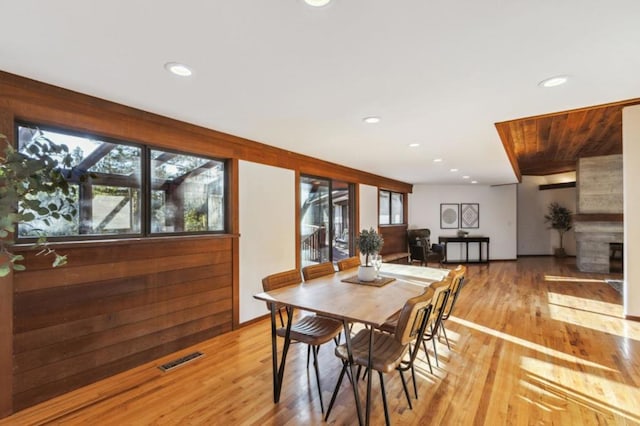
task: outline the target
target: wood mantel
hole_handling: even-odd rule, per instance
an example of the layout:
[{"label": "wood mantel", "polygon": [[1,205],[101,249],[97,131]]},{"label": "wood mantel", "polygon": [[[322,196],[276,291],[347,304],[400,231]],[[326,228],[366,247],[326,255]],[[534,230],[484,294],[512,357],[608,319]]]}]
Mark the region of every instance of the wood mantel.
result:
[{"label": "wood mantel", "polygon": [[624,222],[624,215],[621,213],[596,213],[594,214],[573,214],[573,220],[577,222]]}]

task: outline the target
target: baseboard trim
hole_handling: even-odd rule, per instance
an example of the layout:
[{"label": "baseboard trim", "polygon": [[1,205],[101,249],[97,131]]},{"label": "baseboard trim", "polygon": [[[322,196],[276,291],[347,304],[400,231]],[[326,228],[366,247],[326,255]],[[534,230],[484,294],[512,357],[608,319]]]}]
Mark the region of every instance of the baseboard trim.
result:
[{"label": "baseboard trim", "polygon": [[626,314],[625,319],[635,321],[640,322],[640,318],[639,316],[635,316],[627,315]]}]

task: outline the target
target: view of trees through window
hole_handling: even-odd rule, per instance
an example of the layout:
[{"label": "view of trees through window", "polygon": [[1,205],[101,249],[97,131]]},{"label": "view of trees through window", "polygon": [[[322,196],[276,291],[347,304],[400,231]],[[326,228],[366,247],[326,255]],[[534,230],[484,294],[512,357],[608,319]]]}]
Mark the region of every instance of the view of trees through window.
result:
[{"label": "view of trees through window", "polygon": [[184,231],[189,232],[224,230],[224,162],[193,156],[173,153],[156,150],[151,150],[151,185],[152,189],[151,204],[151,233]]},{"label": "view of trees through window", "polygon": [[[77,212],[69,221],[62,218],[36,221],[18,227],[18,237],[25,238],[41,236],[60,237],[114,235],[137,235],[155,233],[225,231],[224,211],[224,162],[196,156],[155,150],[142,146],[40,128],[20,123],[18,127],[18,150],[28,154],[30,145],[38,138],[43,137],[68,147],[73,159],[72,165],[74,172],[68,182],[76,186]],[[149,200],[149,221],[142,217],[147,197]],[[150,195],[146,196],[143,192],[147,178],[150,183]],[[91,177],[83,182],[79,179],[80,175],[89,173]],[[149,167],[143,168],[144,158],[149,158]],[[149,176],[144,176],[142,170],[149,170]]]}]

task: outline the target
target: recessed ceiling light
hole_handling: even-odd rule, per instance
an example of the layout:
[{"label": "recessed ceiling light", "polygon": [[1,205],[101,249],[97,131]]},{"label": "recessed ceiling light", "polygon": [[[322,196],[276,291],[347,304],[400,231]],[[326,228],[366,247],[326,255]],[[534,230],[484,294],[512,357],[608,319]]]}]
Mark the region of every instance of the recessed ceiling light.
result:
[{"label": "recessed ceiling light", "polygon": [[322,7],[327,5],[332,0],[304,0],[306,4],[307,4],[314,7]]},{"label": "recessed ceiling light", "polygon": [[414,148],[418,147],[421,145],[418,143],[412,143],[408,145],[409,147]]},{"label": "recessed ceiling light", "polygon": [[461,177],[464,179],[468,179],[471,177],[466,175]]},{"label": "recessed ceiling light", "polygon": [[475,180],[474,180],[470,182],[473,184],[477,184],[479,182]]},{"label": "recessed ceiling light", "polygon": [[452,168],[451,167],[450,172],[456,172],[459,170],[456,168]]},{"label": "recessed ceiling light", "polygon": [[556,76],[546,79],[542,81],[538,84],[540,87],[544,87],[547,88],[559,86],[565,84],[568,80],[568,76],[564,75],[559,75],[561,76]]},{"label": "recessed ceiling light", "polygon": [[164,65],[164,66],[166,70],[176,75],[183,77],[187,77],[192,75],[192,70],[187,66],[183,64],[175,62],[169,62]]},{"label": "recessed ceiling light", "polygon": [[380,117],[374,116],[364,117],[363,120],[364,122],[370,124],[375,124],[380,122],[381,121]]},{"label": "recessed ceiling light", "polygon": [[443,159],[441,158],[437,158],[433,159],[434,164],[435,163],[439,163],[443,161]]}]

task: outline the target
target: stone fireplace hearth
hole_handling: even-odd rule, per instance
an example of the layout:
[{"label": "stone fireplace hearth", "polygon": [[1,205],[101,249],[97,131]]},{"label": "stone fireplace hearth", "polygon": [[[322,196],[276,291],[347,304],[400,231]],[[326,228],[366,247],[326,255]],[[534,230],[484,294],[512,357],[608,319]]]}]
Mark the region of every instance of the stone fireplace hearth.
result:
[{"label": "stone fireplace hearth", "polygon": [[576,263],[579,270],[585,272],[610,273],[610,243],[624,243],[623,212],[623,197],[622,154],[596,157],[582,158],[578,161],[577,174],[577,213],[574,217],[575,222],[576,254]]},{"label": "stone fireplace hearth", "polygon": [[617,221],[578,221],[575,225],[576,248],[577,252],[576,263],[579,270],[585,272],[610,273],[610,255],[611,257],[610,243],[623,243],[623,222]]}]

